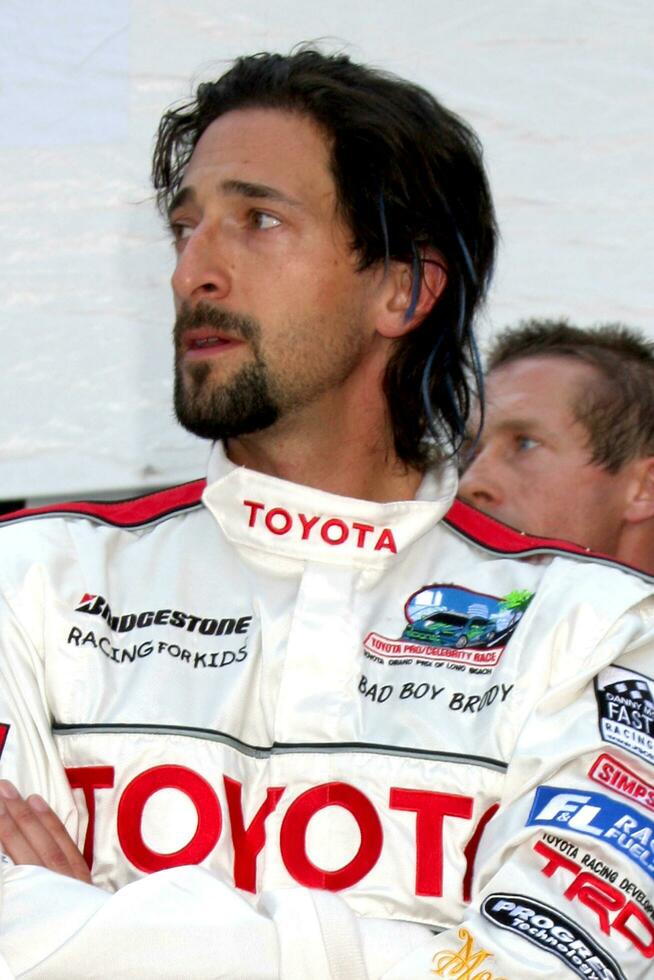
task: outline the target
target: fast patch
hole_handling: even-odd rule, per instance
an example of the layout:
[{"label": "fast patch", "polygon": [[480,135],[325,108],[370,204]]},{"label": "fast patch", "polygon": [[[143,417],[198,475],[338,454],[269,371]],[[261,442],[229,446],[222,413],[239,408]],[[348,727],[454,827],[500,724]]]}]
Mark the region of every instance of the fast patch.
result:
[{"label": "fast patch", "polygon": [[620,667],[611,666],[602,671],[595,680],[595,686],[598,709],[600,734],[604,741],[620,747],[654,765],[654,681],[645,675]]}]

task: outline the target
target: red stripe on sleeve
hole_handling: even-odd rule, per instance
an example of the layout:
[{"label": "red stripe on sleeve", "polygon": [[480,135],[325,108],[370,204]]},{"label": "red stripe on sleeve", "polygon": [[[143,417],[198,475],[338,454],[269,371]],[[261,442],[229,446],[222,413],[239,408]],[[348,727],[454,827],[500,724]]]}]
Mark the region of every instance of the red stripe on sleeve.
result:
[{"label": "red stripe on sleeve", "polygon": [[47,506],[23,509],[0,517],[0,523],[9,523],[13,521],[32,517],[66,515],[86,516],[115,525],[128,527],[147,523],[175,511],[187,508],[199,502],[206,483],[204,478],[135,498],[124,500],[103,502],[85,501],[66,502]]}]

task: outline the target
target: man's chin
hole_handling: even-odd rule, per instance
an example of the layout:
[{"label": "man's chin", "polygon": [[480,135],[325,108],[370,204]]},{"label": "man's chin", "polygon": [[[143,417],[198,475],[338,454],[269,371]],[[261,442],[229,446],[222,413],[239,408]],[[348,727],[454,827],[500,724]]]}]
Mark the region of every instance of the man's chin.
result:
[{"label": "man's chin", "polygon": [[209,414],[196,411],[190,411],[187,406],[182,406],[175,404],[175,411],[176,418],[180,425],[193,435],[213,441],[232,439],[266,430],[276,423],[279,416],[278,412],[273,406],[261,407],[256,411],[245,414],[235,415],[216,413]]},{"label": "man's chin", "polygon": [[207,362],[198,362],[191,371],[176,371],[174,390],[174,409],[178,422],[190,432],[202,438],[214,440],[223,440],[262,431],[275,424],[281,415],[277,400],[272,397],[263,366],[256,364],[245,366],[226,384],[213,384],[210,377],[211,367]]}]

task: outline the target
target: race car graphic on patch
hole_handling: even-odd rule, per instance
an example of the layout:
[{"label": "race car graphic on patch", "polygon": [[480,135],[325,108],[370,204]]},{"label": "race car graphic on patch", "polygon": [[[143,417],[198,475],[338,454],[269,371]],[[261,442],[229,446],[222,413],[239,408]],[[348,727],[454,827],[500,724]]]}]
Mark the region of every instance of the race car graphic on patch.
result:
[{"label": "race car graphic on patch", "polygon": [[611,666],[601,671],[595,680],[595,686],[598,709],[600,734],[604,741],[622,748],[654,765],[654,679],[625,668]]},{"label": "race car graphic on patch", "polygon": [[498,663],[503,651],[534,595],[527,590],[515,590],[502,597],[476,592],[451,584],[430,584],[422,587],[409,598],[405,606],[406,626],[400,638],[392,639],[371,631],[365,638],[364,648],[367,652],[392,664],[410,658],[423,661],[458,663],[472,667],[495,667]]}]

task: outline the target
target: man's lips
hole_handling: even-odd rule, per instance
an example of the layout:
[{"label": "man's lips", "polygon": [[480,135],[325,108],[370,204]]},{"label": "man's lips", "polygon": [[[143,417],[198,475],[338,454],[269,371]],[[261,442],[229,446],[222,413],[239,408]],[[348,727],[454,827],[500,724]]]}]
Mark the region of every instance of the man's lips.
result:
[{"label": "man's lips", "polygon": [[192,360],[216,356],[242,345],[243,341],[238,338],[211,328],[186,330],[181,339],[181,348],[185,359]]}]

